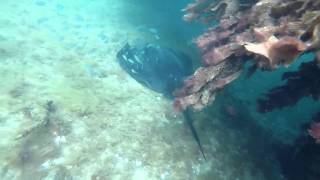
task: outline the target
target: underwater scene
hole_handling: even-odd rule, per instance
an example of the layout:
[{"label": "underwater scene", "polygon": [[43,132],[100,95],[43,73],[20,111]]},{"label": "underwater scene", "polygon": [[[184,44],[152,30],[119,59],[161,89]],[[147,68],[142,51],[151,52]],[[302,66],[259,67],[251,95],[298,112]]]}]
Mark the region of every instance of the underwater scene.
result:
[{"label": "underwater scene", "polygon": [[320,180],[320,0],[21,0],[17,1],[1,0],[0,15],[0,180]]}]

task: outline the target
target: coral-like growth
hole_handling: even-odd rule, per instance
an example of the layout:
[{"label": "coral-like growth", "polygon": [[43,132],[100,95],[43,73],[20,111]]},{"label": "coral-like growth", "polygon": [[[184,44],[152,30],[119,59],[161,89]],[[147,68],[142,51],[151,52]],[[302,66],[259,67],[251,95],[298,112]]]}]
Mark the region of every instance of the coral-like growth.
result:
[{"label": "coral-like growth", "polygon": [[226,16],[230,15],[238,10],[239,6],[239,4],[238,0],[227,0],[223,1],[209,0],[196,0],[196,2],[190,4],[183,10],[187,12],[186,16],[185,14],[184,16],[184,20],[188,21],[199,20],[204,23],[208,23],[214,20],[219,20],[222,16]]},{"label": "coral-like growth", "polygon": [[215,94],[218,90],[222,89],[223,87],[231,82],[239,76],[241,71],[242,66],[242,62],[243,61],[239,60],[234,62],[227,62],[225,61],[215,66],[202,67],[197,70],[194,75],[185,81],[184,87],[175,93],[176,98],[174,102],[174,108],[179,111],[184,110],[189,106],[199,110],[203,108],[208,104],[214,100]]},{"label": "coral-like growth", "polygon": [[182,10],[186,12],[186,13],[183,18],[184,20],[189,22],[192,21],[199,21],[203,23],[209,23],[213,21],[217,21],[232,16],[240,10],[246,9],[256,2],[258,0],[196,0],[196,2],[188,4],[188,6],[184,9]]},{"label": "coral-like growth", "polygon": [[196,43],[201,53],[204,66],[198,69],[193,76],[186,81],[185,85],[178,94],[174,106],[179,109],[184,109],[191,106],[197,109],[201,109],[211,102],[216,92],[235,79],[239,73],[245,60],[252,59],[254,63],[254,67],[266,70],[274,70],[280,65],[288,66],[304,52],[317,52],[318,62],[320,58],[320,0],[261,0],[257,2],[248,0],[198,0],[194,3],[188,5],[184,19],[188,21],[198,21],[207,23],[217,19],[218,25],[211,28],[197,39]]},{"label": "coral-like growth", "polygon": [[312,127],[308,130],[309,135],[315,139],[317,141],[315,142],[320,144],[320,123],[314,123],[310,126]]},{"label": "coral-like growth", "polygon": [[298,57],[300,53],[305,51],[306,49],[306,45],[301,41],[297,39],[290,37],[284,37],[280,39],[275,38],[277,37],[272,36],[267,40],[258,44],[251,43],[247,43],[245,46],[246,50],[255,54],[260,55],[267,59],[268,63],[268,68],[272,69],[276,68],[276,66],[280,64],[284,64],[286,66],[290,65],[294,59],[295,60]]}]

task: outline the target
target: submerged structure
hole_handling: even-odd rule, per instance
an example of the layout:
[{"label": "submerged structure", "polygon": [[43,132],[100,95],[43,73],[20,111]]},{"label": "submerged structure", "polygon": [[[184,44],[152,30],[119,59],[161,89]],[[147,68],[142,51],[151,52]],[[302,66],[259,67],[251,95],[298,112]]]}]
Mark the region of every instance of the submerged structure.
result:
[{"label": "submerged structure", "polygon": [[[257,69],[264,71],[274,71],[280,66],[288,67],[303,54],[312,54],[314,58],[309,62],[305,62],[300,65],[299,69],[293,72],[287,72],[282,75],[282,80],[286,80],[284,84],[271,89],[265,96],[258,99],[258,112],[266,113],[276,109],[296,105],[301,98],[310,96],[315,100],[319,100],[320,90],[319,86],[320,58],[320,0],[198,0],[188,5],[184,10],[185,14],[184,20],[190,22],[197,21],[207,25],[208,29],[194,41],[201,53],[203,66],[198,68],[193,75],[186,80],[183,87],[175,95],[174,108],[181,111],[190,107],[196,110],[202,110],[215,100],[217,92],[239,77],[246,64],[250,64],[249,75],[254,74]],[[285,145],[279,151],[279,161],[282,165],[282,169],[287,179],[320,179],[319,171],[320,161],[319,157],[320,125],[318,118],[313,118],[312,123],[305,126],[301,135],[292,145]]]},{"label": "submerged structure", "polygon": [[249,60],[252,64],[252,71],[259,68],[263,70],[274,71],[279,65],[288,66],[303,53],[312,52],[317,54],[315,60],[319,62],[320,36],[320,0],[292,0],[288,1],[272,0],[249,1],[233,0],[222,0],[218,1],[206,0],[197,0],[196,2],[188,5],[184,10],[186,14],[183,18],[188,21],[200,21],[205,23],[211,25],[206,32],[196,39],[196,43],[201,53],[203,61],[203,67],[200,67],[185,83],[183,88],[176,94],[176,98],[174,104],[175,108],[182,110],[192,106],[195,109],[202,109],[214,99],[216,92],[237,78],[243,68],[243,64]]}]

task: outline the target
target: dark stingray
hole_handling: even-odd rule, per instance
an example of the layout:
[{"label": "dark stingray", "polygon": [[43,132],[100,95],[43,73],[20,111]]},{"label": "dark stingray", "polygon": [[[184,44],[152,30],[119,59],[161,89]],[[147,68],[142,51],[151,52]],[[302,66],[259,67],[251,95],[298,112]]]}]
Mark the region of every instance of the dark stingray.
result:
[{"label": "dark stingray", "polygon": [[121,67],[137,81],[146,87],[155,91],[163,94],[168,97],[172,97],[172,92],[177,88],[181,86],[184,78],[192,73],[192,62],[190,58],[183,53],[175,51],[169,48],[163,48],[153,44],[146,44],[142,46],[136,46],[132,47],[127,43],[117,54],[117,58]]},{"label": "dark stingray", "polygon": [[[163,94],[167,97],[173,97],[172,94],[174,90],[178,88],[183,84],[183,80],[193,72],[191,59],[183,53],[175,51],[169,48],[163,48],[153,44],[147,44],[142,46],[138,46],[132,47],[127,43],[117,54],[117,58],[121,67],[137,81],[146,87],[155,91]],[[206,158],[198,136],[196,130],[193,125],[189,110],[186,110],[183,114],[185,118],[186,122],[190,128],[193,135],[205,160]]]}]

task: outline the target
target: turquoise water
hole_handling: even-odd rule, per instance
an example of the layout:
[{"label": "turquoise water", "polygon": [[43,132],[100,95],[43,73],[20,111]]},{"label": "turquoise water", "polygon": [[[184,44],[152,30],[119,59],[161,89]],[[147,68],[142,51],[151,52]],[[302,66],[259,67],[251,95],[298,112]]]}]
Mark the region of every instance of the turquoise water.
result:
[{"label": "turquoise water", "polygon": [[281,77],[283,72],[297,70],[300,63],[312,60],[309,53],[288,69],[281,69],[274,73],[259,72],[249,79],[243,75],[219,94],[211,106],[200,112],[194,112],[190,115],[206,156],[205,160],[183,115],[175,112],[172,107],[172,99],[151,90],[140,84],[120,67],[116,57],[118,52],[126,43],[135,44],[153,43],[184,53],[194,61],[194,68],[199,65],[199,55],[193,41],[203,30],[203,25],[186,23],[182,19],[183,14],[181,10],[190,1],[182,0],[174,3],[170,0],[31,0],[9,1],[3,0],[0,7],[0,179],[6,180],[52,180],[79,180],[126,179],[141,180],[145,179],[222,180],[267,180],[285,179],[277,153],[284,145],[292,144],[301,134],[301,126],[309,121],[312,116],[319,108],[319,104],[309,98],[305,98],[296,106],[263,114],[256,112],[256,99],[272,87],[282,84]]}]

